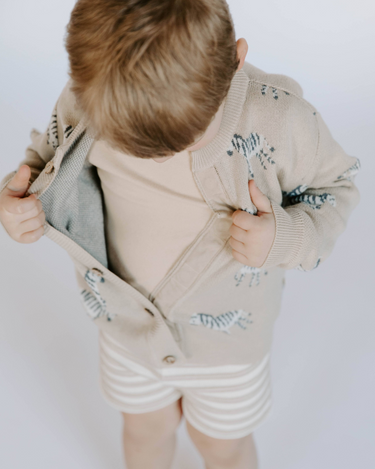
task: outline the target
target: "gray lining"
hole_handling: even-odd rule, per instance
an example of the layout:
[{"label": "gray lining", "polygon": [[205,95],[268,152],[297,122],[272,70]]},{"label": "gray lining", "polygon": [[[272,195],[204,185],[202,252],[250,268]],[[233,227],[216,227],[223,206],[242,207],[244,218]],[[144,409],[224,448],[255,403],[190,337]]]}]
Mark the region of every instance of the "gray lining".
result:
[{"label": "gray lining", "polygon": [[89,150],[94,140],[84,130],[73,142],[64,155],[56,177],[48,188],[40,197],[47,220],[53,227],[67,236],[80,246],[107,268],[108,264],[105,238],[104,215],[104,199],[100,179],[97,172],[97,168],[86,159]]}]

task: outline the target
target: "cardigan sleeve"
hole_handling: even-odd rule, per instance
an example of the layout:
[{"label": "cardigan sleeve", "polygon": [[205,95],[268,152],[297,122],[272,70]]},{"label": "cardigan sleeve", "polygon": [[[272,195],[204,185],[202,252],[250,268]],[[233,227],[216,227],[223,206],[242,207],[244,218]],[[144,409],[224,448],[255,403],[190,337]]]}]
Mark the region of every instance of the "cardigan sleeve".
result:
[{"label": "cardigan sleeve", "polygon": [[53,158],[56,149],[58,145],[57,124],[57,112],[56,114],[57,103],[56,103],[48,126],[44,133],[41,133],[33,128],[30,135],[31,139],[31,143],[27,146],[23,160],[19,162],[17,169],[4,176],[0,183],[0,194],[22,165],[29,165],[31,172],[29,183],[31,185],[43,170],[48,161]]},{"label": "cardigan sleeve", "polygon": [[283,201],[280,205],[271,199],[271,205],[276,221],[276,231],[272,246],[264,262],[260,267],[265,268],[275,266],[286,269],[296,269],[304,271],[312,270],[325,261],[332,251],[338,237],[345,229],[350,215],[360,200],[360,193],[354,182],[355,177],[361,167],[359,158],[347,155],[342,148],[333,138],[320,113],[316,111],[316,116],[318,127],[318,139],[315,157],[309,165],[304,178],[304,183],[298,185],[290,192],[283,191]]},{"label": "cardigan sleeve", "polygon": [[31,172],[30,181],[30,185],[35,181],[43,170],[47,162],[51,160],[54,156],[57,148],[63,142],[64,136],[68,137],[72,130],[72,126],[65,126],[65,132],[63,123],[65,107],[71,105],[71,100],[69,100],[69,91],[70,81],[68,81],[56,102],[51,114],[48,126],[43,133],[33,128],[30,133],[31,143],[27,146],[23,160],[19,162],[17,169],[4,176],[0,183],[0,194],[22,165],[29,165]]}]

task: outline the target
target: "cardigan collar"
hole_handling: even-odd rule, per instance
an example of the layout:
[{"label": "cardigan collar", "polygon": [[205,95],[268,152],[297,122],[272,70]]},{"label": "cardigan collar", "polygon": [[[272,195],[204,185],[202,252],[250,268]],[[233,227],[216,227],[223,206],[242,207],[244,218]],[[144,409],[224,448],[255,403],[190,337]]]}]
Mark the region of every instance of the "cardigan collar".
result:
[{"label": "cardigan collar", "polygon": [[221,124],[217,133],[213,139],[205,146],[195,151],[190,151],[192,158],[192,172],[205,169],[214,165],[215,163],[226,150],[229,146],[238,125],[238,122],[241,115],[244,103],[246,99],[246,91],[250,80],[242,68],[236,72],[233,78],[228,92],[226,97]]}]

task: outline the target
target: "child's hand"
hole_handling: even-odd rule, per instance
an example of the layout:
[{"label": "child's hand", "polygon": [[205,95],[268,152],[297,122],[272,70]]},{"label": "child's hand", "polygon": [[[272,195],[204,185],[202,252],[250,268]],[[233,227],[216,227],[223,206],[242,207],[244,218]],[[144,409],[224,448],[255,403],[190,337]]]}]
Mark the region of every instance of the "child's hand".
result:
[{"label": "child's hand", "polygon": [[253,179],[249,181],[249,191],[251,199],[258,210],[256,216],[242,210],[236,210],[232,215],[233,223],[229,231],[231,235],[229,243],[232,248],[232,254],[234,258],[243,264],[253,267],[260,267],[264,262],[269,252],[273,242],[276,230],[276,222],[272,210],[270,200],[260,190],[256,185]]},{"label": "child's hand", "polygon": [[29,182],[31,171],[29,165],[22,165],[14,176],[9,182],[0,195],[0,221],[11,238],[16,241],[22,243],[32,243],[38,240],[44,233],[45,214],[43,210],[41,201],[33,194],[27,197],[23,198],[29,187]]}]

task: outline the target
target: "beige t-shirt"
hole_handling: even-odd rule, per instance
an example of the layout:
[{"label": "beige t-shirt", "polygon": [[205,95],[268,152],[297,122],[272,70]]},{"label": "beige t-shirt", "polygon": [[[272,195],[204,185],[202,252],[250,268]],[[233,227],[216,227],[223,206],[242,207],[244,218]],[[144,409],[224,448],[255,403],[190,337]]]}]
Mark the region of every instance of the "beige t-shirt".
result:
[{"label": "beige t-shirt", "polygon": [[114,273],[147,296],[151,293],[207,223],[213,212],[203,198],[193,177],[191,155],[189,151],[184,151],[161,163],[148,159],[138,158],[115,150],[103,141],[95,141],[88,156],[89,162],[96,166],[100,178],[105,201],[105,225],[109,267]]},{"label": "beige t-shirt", "polygon": [[[142,159],[119,152],[113,149],[103,141],[95,141],[88,156],[89,162],[97,167],[105,200],[104,214],[109,268],[115,273],[145,295],[149,295],[168,272],[177,260],[205,226],[213,213],[201,194],[192,175],[191,152],[185,151],[177,154],[170,159],[161,163],[156,162],[152,159]],[[125,344],[117,344],[113,338],[105,343],[100,335],[101,352],[107,357],[112,356],[117,347],[125,348]],[[228,374],[228,384],[233,377],[229,374],[250,368],[251,365],[232,365],[226,367],[221,380]],[[110,395],[112,382],[108,381],[105,372],[102,377],[106,396]],[[133,362],[133,370],[142,375],[145,371],[138,365]],[[116,374],[121,375],[118,366],[111,370],[113,380]],[[190,372],[194,373],[204,368],[189,367]],[[216,368],[210,367],[206,373],[217,373]],[[181,368],[174,366],[174,373],[182,373]],[[199,379],[189,378],[192,383],[199,383]],[[118,388],[115,392],[119,399]]]}]

